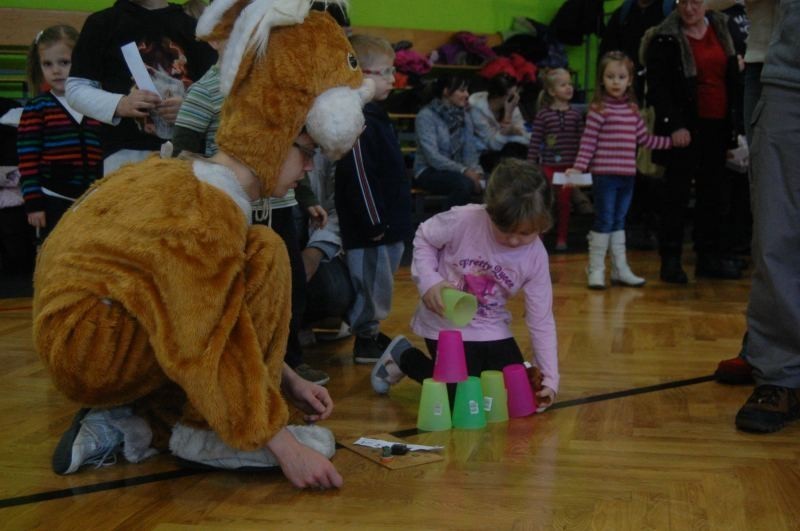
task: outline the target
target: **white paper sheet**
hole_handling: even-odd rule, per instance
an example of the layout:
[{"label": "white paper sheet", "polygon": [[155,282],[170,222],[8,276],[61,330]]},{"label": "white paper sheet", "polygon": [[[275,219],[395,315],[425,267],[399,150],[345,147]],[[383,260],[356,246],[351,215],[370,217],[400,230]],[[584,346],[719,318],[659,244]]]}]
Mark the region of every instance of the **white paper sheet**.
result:
[{"label": "white paper sheet", "polygon": [[120,47],[127,65],[136,84],[139,89],[149,91],[159,95],[163,100],[163,96],[160,94],[148,72],[139,52],[138,48],[135,42],[131,42]]},{"label": "white paper sheet", "polygon": [[395,444],[404,444],[408,447],[409,451],[437,451],[443,449],[443,446],[431,446],[400,443],[378,439],[374,439],[365,437],[361,437],[352,444],[374,448],[382,448],[386,446],[390,447]]},{"label": "white paper sheet", "polygon": [[567,184],[573,186],[591,186],[592,182],[592,177],[591,173],[585,173],[569,175],[563,172],[555,172],[553,176],[553,185],[562,185]]}]

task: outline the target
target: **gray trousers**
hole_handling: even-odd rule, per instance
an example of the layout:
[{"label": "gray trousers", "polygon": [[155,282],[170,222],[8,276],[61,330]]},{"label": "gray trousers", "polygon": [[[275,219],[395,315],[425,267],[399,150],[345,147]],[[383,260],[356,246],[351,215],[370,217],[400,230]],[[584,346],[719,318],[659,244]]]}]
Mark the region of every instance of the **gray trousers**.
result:
[{"label": "gray trousers", "polygon": [[346,260],[355,294],[354,301],[348,312],[348,321],[354,335],[363,337],[376,335],[379,330],[379,322],[388,316],[391,306],[394,275],[398,268],[404,251],[404,243],[401,241],[390,244],[373,247],[346,250]]},{"label": "gray trousers", "polygon": [[760,101],[753,112],[753,138],[751,146],[751,197],[754,221],[752,253],[755,265],[747,314],[748,333],[746,359],[754,368],[756,382],[800,389],[800,90],[764,85]]}]

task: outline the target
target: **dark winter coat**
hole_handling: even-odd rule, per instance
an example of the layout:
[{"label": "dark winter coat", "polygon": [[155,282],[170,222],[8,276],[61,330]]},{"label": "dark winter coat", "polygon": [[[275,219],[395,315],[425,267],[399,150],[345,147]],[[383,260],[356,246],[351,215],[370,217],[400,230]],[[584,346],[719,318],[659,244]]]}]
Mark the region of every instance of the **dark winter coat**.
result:
[{"label": "dark winter coat", "polygon": [[[337,163],[335,179],[335,199],[343,246],[346,249],[371,247],[403,241],[411,234],[411,180],[407,174],[397,135],[387,113],[375,103],[369,103],[364,108],[366,128],[350,152]],[[384,238],[375,240],[382,233]]]},{"label": "dark winter coat", "polygon": [[[690,43],[682,31],[680,15],[675,10],[662,23],[646,32],[640,50],[640,58],[646,70],[648,105],[653,106],[656,114],[654,133],[658,135],[668,135],[682,128],[691,130],[697,121],[697,70]],[[728,59],[725,82],[728,104],[728,114],[727,119],[730,124],[731,141],[735,143],[742,98],[742,90],[735,47],[728,26],[730,22],[726,15],[709,10],[705,15],[709,22],[709,29],[714,31]],[[664,165],[669,159],[669,151],[653,152],[653,162]]]}]

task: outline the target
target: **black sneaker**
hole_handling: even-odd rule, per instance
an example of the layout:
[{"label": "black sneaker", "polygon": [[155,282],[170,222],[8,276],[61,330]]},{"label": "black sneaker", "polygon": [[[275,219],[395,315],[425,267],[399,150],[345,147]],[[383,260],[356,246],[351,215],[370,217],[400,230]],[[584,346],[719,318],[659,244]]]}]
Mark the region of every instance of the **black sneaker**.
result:
[{"label": "black sneaker", "polygon": [[741,430],[764,433],[769,433],[778,431],[784,427],[786,423],[800,418],[800,389],[795,389],[766,384],[757,386],[745,404],[736,415],[735,422],[737,428]]},{"label": "black sneaker", "polygon": [[386,347],[390,341],[386,342],[385,346],[381,347],[382,341],[380,335],[363,337],[356,336],[353,349],[354,362],[360,364],[375,364],[381,356]]}]

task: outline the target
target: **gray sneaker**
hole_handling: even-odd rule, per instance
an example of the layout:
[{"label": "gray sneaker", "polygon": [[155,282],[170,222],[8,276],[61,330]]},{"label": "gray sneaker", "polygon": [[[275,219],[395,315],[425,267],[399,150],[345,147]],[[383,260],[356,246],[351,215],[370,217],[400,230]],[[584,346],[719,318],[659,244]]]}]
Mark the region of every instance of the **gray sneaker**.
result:
[{"label": "gray sneaker", "polygon": [[328,374],[321,370],[315,369],[305,363],[303,363],[294,368],[294,371],[302,378],[318,385],[325,385],[331,380]]},{"label": "gray sneaker", "polygon": [[91,464],[97,467],[116,463],[116,454],[121,448],[123,440],[123,433],[110,424],[109,410],[103,409],[81,409],[75,416],[71,425],[61,438],[54,452],[52,459],[52,467],[54,472],[61,475],[75,473],[81,466]]},{"label": "gray sneaker", "polygon": [[389,343],[371,371],[371,383],[374,390],[377,394],[387,394],[391,386],[399,382],[406,375],[400,368],[400,361],[404,352],[413,348],[413,346],[403,335],[398,335]]}]

